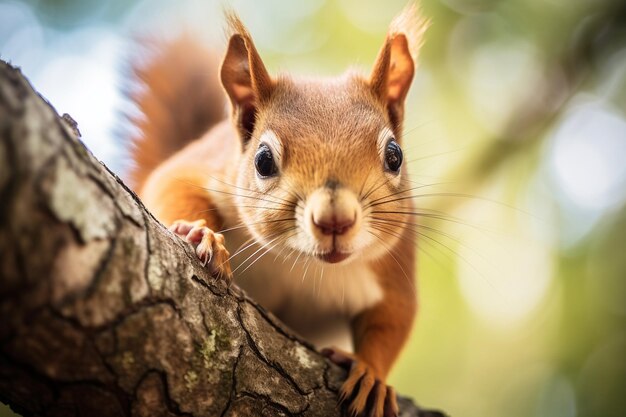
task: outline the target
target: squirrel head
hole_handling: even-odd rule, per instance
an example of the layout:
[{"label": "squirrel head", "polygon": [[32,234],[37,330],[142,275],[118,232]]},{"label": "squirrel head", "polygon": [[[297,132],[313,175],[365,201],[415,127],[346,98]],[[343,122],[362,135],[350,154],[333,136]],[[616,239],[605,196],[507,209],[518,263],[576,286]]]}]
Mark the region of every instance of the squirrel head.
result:
[{"label": "squirrel head", "polygon": [[237,177],[238,207],[242,220],[256,239],[268,250],[289,250],[330,263],[346,263],[359,257],[375,259],[393,247],[410,221],[411,201],[407,197],[411,188],[402,159],[402,127],[404,116],[404,102],[414,75],[416,58],[428,22],[419,15],[416,5],[410,5],[393,21],[369,77],[351,70],[334,79],[295,79],[286,76],[270,77],[248,32],[236,16],[229,16],[232,33],[221,69],[221,79],[232,105],[232,118],[241,138],[243,152]]}]

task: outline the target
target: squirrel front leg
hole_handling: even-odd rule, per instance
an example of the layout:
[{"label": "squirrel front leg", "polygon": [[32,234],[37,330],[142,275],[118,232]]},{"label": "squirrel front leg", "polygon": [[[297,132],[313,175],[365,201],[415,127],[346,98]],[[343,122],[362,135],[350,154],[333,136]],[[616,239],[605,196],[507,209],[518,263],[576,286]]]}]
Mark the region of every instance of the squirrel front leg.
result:
[{"label": "squirrel front leg", "polygon": [[150,175],[140,193],[140,197],[151,212],[175,234],[192,245],[198,257],[213,275],[229,279],[232,275],[229,261],[230,255],[226,248],[223,235],[214,231],[223,227],[223,221],[210,194],[203,186],[207,175],[192,168],[168,161]]},{"label": "squirrel front leg", "polygon": [[368,407],[369,414],[376,417],[391,416],[396,416],[399,410],[397,405],[395,391],[385,384],[388,372],[396,359],[409,334],[414,313],[410,310],[401,313],[389,311],[392,306],[386,305],[382,303],[364,312],[355,319],[352,327],[355,339],[355,353],[351,354],[335,348],[324,349],[322,353],[332,361],[348,371],[348,376],[341,388],[339,401],[345,403],[348,407],[349,414],[357,416],[364,415]]},{"label": "squirrel front leg", "polygon": [[365,310],[354,318],[351,325],[355,350],[355,354],[347,353],[336,348],[324,349],[323,353],[332,361],[348,371],[348,376],[340,391],[340,401],[346,404],[350,415],[371,415],[377,417],[398,415],[395,391],[385,383],[389,370],[397,358],[409,335],[416,314],[417,306],[414,284],[405,274],[404,270],[412,273],[412,255],[402,269],[398,264],[382,266],[377,272],[383,277],[385,295],[382,301],[370,308]]}]

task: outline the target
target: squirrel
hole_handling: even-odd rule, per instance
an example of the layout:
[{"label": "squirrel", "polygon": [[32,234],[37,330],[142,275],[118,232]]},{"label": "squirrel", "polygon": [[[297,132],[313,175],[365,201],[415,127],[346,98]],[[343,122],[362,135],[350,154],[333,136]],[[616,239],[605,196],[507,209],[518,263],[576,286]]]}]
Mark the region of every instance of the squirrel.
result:
[{"label": "squirrel", "polygon": [[[396,416],[398,412],[395,391],[384,383],[410,332],[417,309],[414,278],[416,243],[413,231],[411,185],[401,149],[405,99],[413,78],[418,54],[428,22],[414,3],[406,7],[392,22],[369,77],[351,69],[335,79],[294,78],[288,75],[270,76],[247,29],[234,13],[226,13],[231,35],[221,64],[188,36],[161,44],[150,61],[134,67],[136,81],[143,86],[130,96],[143,115],[134,119],[137,134],[133,136],[131,183],[148,209],[176,235],[193,245],[197,255],[215,276],[230,280],[232,275],[248,294],[316,347],[328,347],[321,352],[349,372],[340,390],[340,401],[351,415]],[[231,118],[222,116],[229,100]]]}]

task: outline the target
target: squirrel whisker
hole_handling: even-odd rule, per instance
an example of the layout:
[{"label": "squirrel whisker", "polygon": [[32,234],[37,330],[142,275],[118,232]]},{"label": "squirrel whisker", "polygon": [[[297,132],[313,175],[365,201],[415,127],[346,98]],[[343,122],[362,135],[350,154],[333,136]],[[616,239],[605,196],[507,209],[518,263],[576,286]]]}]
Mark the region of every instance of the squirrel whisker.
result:
[{"label": "squirrel whisker", "polygon": [[[485,279],[487,277],[482,273],[465,257],[457,251],[426,233],[421,231],[410,228],[407,228],[418,237],[425,238],[430,241],[434,249],[449,259],[454,259],[452,255],[456,256],[464,262]],[[414,224],[413,226],[428,230],[429,231],[437,233],[453,241],[469,250],[473,253],[478,256],[486,262],[491,264],[488,259],[471,247],[467,245],[457,238],[448,233],[442,231],[425,225]],[[371,227],[390,234],[388,231],[382,229],[383,225],[379,224],[376,226]],[[433,244],[436,244],[446,249],[450,253],[446,253]],[[419,249],[424,249],[419,246],[418,246]]]},{"label": "squirrel whisker", "polygon": [[[243,191],[252,192],[258,194],[265,195],[264,193],[251,189],[239,186],[232,184],[210,175],[211,174],[205,174],[209,177],[225,185],[239,189]],[[276,196],[272,196],[272,197],[283,201],[288,204],[293,204],[293,202],[283,198]],[[290,192],[286,190],[285,190],[284,191],[288,193]],[[210,190],[213,191],[217,191],[215,190]]]},{"label": "squirrel whisker", "polygon": [[220,230],[218,233],[223,233],[234,230],[245,229],[250,225],[257,225],[275,223],[286,221],[294,221],[297,219],[294,217],[288,217],[290,218],[275,219],[263,221],[248,223],[240,223],[236,226],[235,226],[225,229]]},{"label": "squirrel whisker", "polygon": [[[269,248],[255,259],[251,262],[249,264],[246,268],[242,270],[240,274],[242,274],[250,268],[254,264],[260,259],[266,255],[277,246],[282,243],[280,239],[279,241]],[[297,232],[287,236],[279,236],[276,238],[265,244],[258,250],[249,257],[241,264],[235,269],[237,269],[246,262],[253,256],[261,250],[266,247],[273,242],[281,238],[285,240],[297,234]]]},{"label": "squirrel whisker", "polygon": [[[227,261],[229,261],[244,251],[253,246],[262,243],[255,239],[255,237],[251,237],[243,243],[240,246],[234,254],[229,257]],[[275,237],[279,237],[285,232],[293,229],[295,228],[290,228],[284,231],[281,230],[267,237],[271,238]]]},{"label": "squirrel whisker", "polygon": [[393,251],[389,249],[387,245],[383,239],[374,233],[369,230],[366,231],[378,239],[383,247],[397,264],[402,272],[409,285],[415,296],[416,293],[415,288],[415,283],[408,276],[401,264],[398,260],[393,253]]},{"label": "squirrel whisker", "polygon": [[[290,207],[294,205],[294,202],[289,202],[289,204],[278,201],[274,201],[269,199],[253,196],[237,193],[233,193],[222,190],[214,189],[194,184],[190,182],[180,179],[176,179],[176,180],[184,183],[193,187],[202,189],[206,191],[219,193],[233,196],[238,197],[248,198],[272,203],[277,204],[281,206]],[[265,194],[260,193],[264,196]]]}]

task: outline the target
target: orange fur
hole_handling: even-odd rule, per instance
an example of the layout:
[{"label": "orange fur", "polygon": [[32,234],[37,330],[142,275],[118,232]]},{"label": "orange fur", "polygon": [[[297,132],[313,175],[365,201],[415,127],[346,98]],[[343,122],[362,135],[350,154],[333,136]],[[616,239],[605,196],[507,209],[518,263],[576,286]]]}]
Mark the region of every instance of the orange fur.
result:
[{"label": "orange fur", "polygon": [[[184,218],[180,235],[199,249],[209,246],[223,259],[230,250],[235,278],[252,296],[303,335],[318,343],[337,322],[349,325],[354,354],[330,354],[331,360],[348,365],[350,374],[341,392],[352,413],[363,414],[368,408],[375,417],[397,413],[394,391],[384,383],[409,334],[417,308],[413,278],[415,273],[415,246],[410,188],[405,165],[396,173],[385,168],[386,148],[392,139],[401,145],[404,101],[413,77],[417,53],[426,25],[415,7],[409,7],[393,22],[369,78],[352,71],[333,79],[294,79],[285,75],[274,78],[269,75],[247,30],[235,15],[229,15],[231,36],[220,72],[222,85],[232,105],[232,121],[224,121],[209,130],[221,101],[210,94],[199,100],[200,95],[178,108],[161,105],[162,87],[170,85],[169,98],[189,92],[173,90],[189,83],[168,79],[180,69],[202,67],[184,60],[205,60],[195,53],[180,55],[178,61],[156,60],[142,77],[148,81],[148,90],[135,97],[147,118],[137,125],[144,134],[134,155],[138,168],[134,175],[142,200],[166,225]],[[268,148],[277,174],[263,177],[255,171],[257,151]],[[202,123],[186,125],[192,120],[178,117],[184,110],[200,115]],[[174,152],[175,148],[192,139],[199,126],[205,126],[201,138]],[[332,226],[339,214],[350,223],[345,229]],[[267,252],[286,259],[281,263],[266,262]],[[306,280],[309,269],[319,276],[319,282]],[[196,85],[200,91],[215,92],[215,87]],[[321,229],[315,218],[321,216],[326,225]],[[186,133],[175,140],[174,130]],[[216,232],[223,228],[225,240]],[[168,49],[160,56],[172,56]],[[155,145],[155,152],[143,149]],[[212,76],[202,82],[210,84]]]}]

